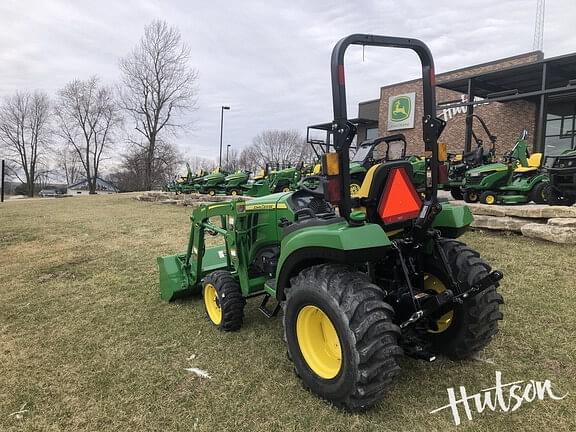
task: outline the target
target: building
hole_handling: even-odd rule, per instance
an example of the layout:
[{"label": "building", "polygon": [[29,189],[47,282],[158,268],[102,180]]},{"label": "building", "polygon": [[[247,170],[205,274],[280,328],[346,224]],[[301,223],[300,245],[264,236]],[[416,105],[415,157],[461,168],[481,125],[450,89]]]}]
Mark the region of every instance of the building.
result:
[{"label": "building", "polygon": [[[67,187],[67,195],[77,196],[82,195],[89,195],[88,181],[85,179]],[[100,178],[96,178],[96,194],[106,194],[117,193],[119,190],[111,183]]]},{"label": "building", "polygon": [[[547,59],[540,50],[439,74],[436,77],[437,84],[436,95],[439,116],[448,122],[439,142],[445,142],[450,152],[460,152],[465,148],[469,150],[475,147],[473,134],[486,143],[490,141],[473,115],[481,116],[492,134],[497,136],[496,152],[500,155],[511,149],[522,130],[527,128],[532,149],[554,155],[575,146],[576,88],[576,53]],[[381,87],[380,98],[360,103],[358,117],[377,121],[377,125],[358,128],[358,140],[399,133],[404,133],[408,143],[408,153],[423,154],[421,119],[422,115],[422,97],[421,78]]]}]

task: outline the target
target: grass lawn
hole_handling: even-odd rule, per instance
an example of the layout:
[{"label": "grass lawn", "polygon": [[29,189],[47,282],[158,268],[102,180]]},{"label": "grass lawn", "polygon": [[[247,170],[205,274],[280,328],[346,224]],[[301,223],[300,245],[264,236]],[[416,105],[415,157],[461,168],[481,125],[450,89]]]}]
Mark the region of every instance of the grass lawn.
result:
[{"label": "grass lawn", "polygon": [[[337,410],[303,389],[286,355],[280,318],[268,320],[257,311],[258,298],[248,302],[244,327],[239,333],[218,333],[205,318],[202,303],[197,299],[168,304],[159,299],[155,257],[184,250],[189,228],[189,208],[137,202],[127,195],[10,201],[0,205],[0,431],[55,431],[59,430],[124,431],[242,431],[246,430],[359,431],[497,431],[501,430],[576,431],[576,285],[576,248],[526,239],[521,236],[470,232],[463,239],[482,253],[487,260],[506,274],[500,290],[506,300],[499,334],[481,356],[488,360],[457,363],[441,358],[431,363],[407,359],[402,363],[403,373],[384,402],[366,413],[350,415]],[[496,369],[503,373],[503,382],[551,379],[555,395],[570,394],[561,402],[548,399],[524,404],[514,413],[484,412],[456,427],[448,410],[433,415],[429,412],[448,403],[447,387],[464,385],[469,394],[494,386]],[[207,370],[213,379],[201,379],[184,370],[187,366]],[[14,414],[25,404],[22,417]]]}]

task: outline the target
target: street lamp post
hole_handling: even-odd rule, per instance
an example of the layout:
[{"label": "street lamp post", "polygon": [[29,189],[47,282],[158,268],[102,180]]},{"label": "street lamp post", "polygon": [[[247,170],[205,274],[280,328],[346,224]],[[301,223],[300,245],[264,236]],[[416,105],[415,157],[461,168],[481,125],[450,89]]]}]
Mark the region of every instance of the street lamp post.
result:
[{"label": "street lamp post", "polygon": [[223,114],[224,110],[230,110],[230,106],[221,106],[221,117],[220,134],[220,138],[219,157],[219,171],[221,171],[222,154],[222,150],[223,130]]},{"label": "street lamp post", "polygon": [[228,169],[229,159],[229,150],[231,146],[230,144],[227,145],[226,158],[226,166]]}]

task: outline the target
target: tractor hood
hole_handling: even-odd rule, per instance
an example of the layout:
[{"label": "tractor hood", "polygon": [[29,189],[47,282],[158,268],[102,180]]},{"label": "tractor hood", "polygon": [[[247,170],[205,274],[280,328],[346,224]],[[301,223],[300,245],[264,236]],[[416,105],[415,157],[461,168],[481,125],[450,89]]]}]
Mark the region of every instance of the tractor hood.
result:
[{"label": "tractor hood", "polygon": [[248,178],[248,174],[244,173],[234,173],[225,177],[225,180],[228,182],[233,180],[242,179]]},{"label": "tractor hood", "polygon": [[484,175],[488,173],[493,172],[504,171],[508,169],[508,165],[501,163],[493,163],[491,164],[483,165],[469,170],[466,172],[466,176],[474,177]]},{"label": "tractor hood", "polygon": [[350,168],[350,174],[364,173],[366,170],[361,162],[351,162],[349,166]]}]

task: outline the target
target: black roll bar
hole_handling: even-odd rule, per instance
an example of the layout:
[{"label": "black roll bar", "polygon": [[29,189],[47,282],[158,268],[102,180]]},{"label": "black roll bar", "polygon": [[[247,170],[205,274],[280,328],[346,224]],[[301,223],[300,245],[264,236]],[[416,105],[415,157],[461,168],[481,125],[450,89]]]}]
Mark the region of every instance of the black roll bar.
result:
[{"label": "black roll bar", "polygon": [[332,127],[334,134],[334,147],[340,155],[341,191],[341,201],[339,205],[340,215],[349,220],[351,209],[349,158],[349,150],[350,144],[356,132],[355,126],[348,121],[347,114],[344,63],[344,56],[348,46],[353,45],[389,47],[410,49],[416,52],[420,60],[422,67],[423,99],[423,138],[426,150],[431,150],[432,156],[430,161],[431,175],[431,187],[427,192],[427,200],[437,203],[438,173],[438,152],[437,139],[446,123],[436,117],[435,82],[434,62],[429,48],[422,41],[415,39],[363,34],[353,34],[342,39],[336,44],[332,52],[331,61],[331,73],[334,119]]}]

